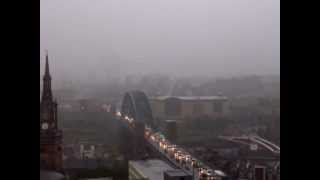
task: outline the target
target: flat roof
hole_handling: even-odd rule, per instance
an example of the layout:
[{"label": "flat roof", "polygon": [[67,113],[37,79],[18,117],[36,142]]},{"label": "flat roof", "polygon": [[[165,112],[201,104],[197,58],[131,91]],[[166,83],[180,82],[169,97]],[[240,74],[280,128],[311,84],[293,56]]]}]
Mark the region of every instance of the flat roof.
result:
[{"label": "flat roof", "polygon": [[40,169],[40,180],[62,180],[66,177],[64,175],[60,173],[55,171],[43,170]]},{"label": "flat roof", "polygon": [[82,180],[113,180],[113,178],[107,177],[103,177],[101,178],[89,178],[79,179]]},{"label": "flat roof", "polygon": [[170,98],[176,98],[182,100],[188,101],[201,100],[227,100],[228,98],[224,96],[160,96],[158,97],[153,97],[149,99],[154,100],[166,100]]},{"label": "flat roof", "polygon": [[176,170],[172,170],[166,171],[166,174],[170,176],[171,177],[181,177],[188,176],[188,174],[187,174],[181,170],[177,169]]},{"label": "flat roof", "polygon": [[165,122],[177,122],[177,120],[165,120]]},{"label": "flat roof", "polygon": [[144,160],[134,161],[130,161],[129,164],[133,166],[135,169],[141,173],[146,177],[151,180],[163,180],[164,176],[164,172],[170,170],[175,170],[175,169],[165,162],[161,160],[155,159],[151,159],[149,160]]}]

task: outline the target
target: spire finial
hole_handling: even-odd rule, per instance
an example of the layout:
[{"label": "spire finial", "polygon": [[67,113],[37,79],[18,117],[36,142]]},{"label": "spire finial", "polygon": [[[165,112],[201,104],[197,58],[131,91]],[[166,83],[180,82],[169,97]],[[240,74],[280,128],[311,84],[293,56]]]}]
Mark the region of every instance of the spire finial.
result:
[{"label": "spire finial", "polygon": [[48,75],[46,76],[50,76],[49,65],[49,64],[48,60],[49,62],[48,57],[48,50],[45,50],[46,55],[46,59],[45,70],[45,76]]}]

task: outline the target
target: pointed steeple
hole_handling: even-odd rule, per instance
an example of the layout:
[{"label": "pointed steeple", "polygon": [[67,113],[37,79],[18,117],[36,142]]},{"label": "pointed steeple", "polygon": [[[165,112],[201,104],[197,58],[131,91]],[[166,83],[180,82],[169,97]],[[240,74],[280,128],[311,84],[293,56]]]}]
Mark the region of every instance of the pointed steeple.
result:
[{"label": "pointed steeple", "polygon": [[50,77],[49,63],[48,56],[48,52],[46,49],[46,56],[45,69],[45,73],[44,77],[49,77],[50,79],[51,75]]},{"label": "pointed steeple", "polygon": [[51,82],[51,78],[49,68],[48,52],[46,49],[46,56],[45,69],[45,73],[43,79],[43,88],[42,97],[42,101],[52,101],[52,97]]}]

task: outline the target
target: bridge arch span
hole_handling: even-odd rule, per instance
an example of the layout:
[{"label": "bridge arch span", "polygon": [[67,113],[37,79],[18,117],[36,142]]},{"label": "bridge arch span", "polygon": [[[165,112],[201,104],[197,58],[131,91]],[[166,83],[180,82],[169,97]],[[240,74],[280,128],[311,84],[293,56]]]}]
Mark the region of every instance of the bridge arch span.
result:
[{"label": "bridge arch span", "polygon": [[154,123],[151,107],[148,99],[145,93],[141,91],[132,91],[125,93],[124,97],[122,101],[121,109],[121,113],[123,116],[127,116],[134,119],[136,121],[138,121],[152,128],[155,128]]}]

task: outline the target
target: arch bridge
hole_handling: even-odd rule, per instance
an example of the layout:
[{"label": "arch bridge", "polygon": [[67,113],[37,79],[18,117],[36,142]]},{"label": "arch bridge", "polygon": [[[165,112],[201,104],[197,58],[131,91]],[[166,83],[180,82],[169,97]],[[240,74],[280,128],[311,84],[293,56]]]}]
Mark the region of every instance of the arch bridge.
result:
[{"label": "arch bridge", "polygon": [[219,180],[227,176],[220,170],[211,168],[189,153],[186,150],[171,142],[159,131],[155,124],[148,98],[143,92],[139,91],[126,92],[123,98],[120,110],[117,110],[116,117],[122,130],[120,132],[124,139],[123,144],[124,154],[126,159],[138,160],[155,156],[165,160],[175,167],[180,169],[193,176],[195,180]]}]

